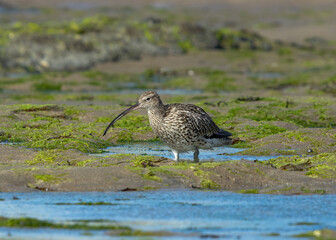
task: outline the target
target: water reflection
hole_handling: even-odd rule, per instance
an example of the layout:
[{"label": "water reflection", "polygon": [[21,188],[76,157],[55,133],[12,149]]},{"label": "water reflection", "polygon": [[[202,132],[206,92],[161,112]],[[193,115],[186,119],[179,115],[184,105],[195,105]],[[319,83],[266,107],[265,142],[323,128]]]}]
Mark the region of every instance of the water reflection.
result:
[{"label": "water reflection", "polygon": [[[120,145],[112,146],[107,148],[104,153],[97,155],[100,156],[107,156],[115,154],[125,153],[127,154],[146,155],[157,156],[169,158],[174,158],[173,154],[167,146],[162,143],[158,142],[144,142],[142,143],[128,143],[124,145]],[[219,147],[212,150],[200,150],[200,154],[199,156],[200,160],[215,161],[239,160],[243,159],[250,160],[257,160],[261,161],[270,159],[280,156],[251,156],[231,155],[241,152],[247,149],[241,149],[225,146],[223,147]],[[189,160],[193,160],[193,153],[191,152],[179,154],[181,159]],[[225,155],[229,153],[230,155]]]}]

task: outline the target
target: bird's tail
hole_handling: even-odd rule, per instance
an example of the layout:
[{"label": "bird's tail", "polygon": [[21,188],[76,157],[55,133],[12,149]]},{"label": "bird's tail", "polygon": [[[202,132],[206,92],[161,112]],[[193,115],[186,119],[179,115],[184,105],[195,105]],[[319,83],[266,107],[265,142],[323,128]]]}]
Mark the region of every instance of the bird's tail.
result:
[{"label": "bird's tail", "polygon": [[225,138],[229,139],[232,135],[231,133],[226,131],[222,129],[220,129],[220,131],[216,133],[215,133],[212,135],[208,137],[205,138],[209,138],[212,139],[215,138]]}]

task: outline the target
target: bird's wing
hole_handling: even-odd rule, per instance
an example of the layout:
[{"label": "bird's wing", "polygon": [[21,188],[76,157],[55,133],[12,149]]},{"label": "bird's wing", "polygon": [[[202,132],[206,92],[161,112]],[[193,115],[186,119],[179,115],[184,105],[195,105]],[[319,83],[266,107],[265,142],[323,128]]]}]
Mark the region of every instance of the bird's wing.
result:
[{"label": "bird's wing", "polygon": [[189,131],[198,135],[202,135],[206,137],[215,137],[214,134],[218,135],[218,137],[227,137],[229,133],[221,129],[216,125],[208,114],[201,108],[194,105],[188,104],[171,104],[167,106],[165,120],[172,123],[173,122],[178,125],[182,128],[188,128]]},{"label": "bird's wing", "polygon": [[210,136],[205,136],[208,138],[227,138],[233,135],[231,133],[226,131],[222,129],[219,129],[221,130],[217,133],[214,133],[214,134]]}]

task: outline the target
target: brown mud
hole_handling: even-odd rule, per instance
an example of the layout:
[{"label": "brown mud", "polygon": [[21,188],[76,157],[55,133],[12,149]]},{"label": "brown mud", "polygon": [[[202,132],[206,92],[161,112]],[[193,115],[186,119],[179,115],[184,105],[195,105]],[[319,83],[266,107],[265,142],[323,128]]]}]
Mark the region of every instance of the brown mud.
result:
[{"label": "brown mud", "polygon": [[[246,193],[296,194],[316,194],[335,193],[335,183],[333,179],[318,179],[305,176],[303,171],[283,171],[269,165],[244,160],[219,163],[202,162],[201,164],[181,163],[177,164],[168,159],[156,157],[149,160],[147,164],[136,165],[138,160],[136,156],[116,157],[105,157],[103,161],[90,159],[81,153],[70,150],[63,152],[62,158],[67,159],[66,163],[58,163],[47,166],[38,164],[33,166],[23,164],[28,160],[27,155],[33,156],[37,151],[18,149],[10,146],[1,146],[1,162],[8,165],[2,166],[0,171],[1,191],[17,191],[22,192],[38,190],[43,191],[112,191],[166,189],[177,189],[184,188],[235,191]],[[77,162],[86,162],[84,167]]]},{"label": "brown mud", "polygon": [[[317,194],[336,193],[336,112],[335,31],[329,30],[336,20],[330,9],[335,8],[335,1],[305,1],[305,5],[290,1],[216,1],[159,1],[94,1],[79,1],[92,4],[83,9],[74,9],[64,1],[39,1],[1,0],[2,5],[13,10],[0,16],[8,27],[1,28],[7,37],[0,39],[1,76],[0,87],[0,192],[21,191],[116,191],[188,188],[233,191],[244,193],[290,194]],[[205,109],[220,127],[233,133],[235,138],[243,140],[235,146],[247,149],[239,155],[266,156],[287,156],[263,162],[241,161],[216,162],[202,161],[199,165],[188,162],[176,163],[170,159],[148,156],[121,154],[104,157],[92,155],[111,145],[139,141],[157,141],[151,130],[145,113],[141,111],[131,114],[118,122],[105,138],[101,134],[112,118],[126,107],[135,103],[139,94],[146,89],[166,90],[162,97],[165,103],[179,102],[195,104]],[[176,33],[176,29],[192,33],[170,39],[170,30]],[[190,30],[198,30],[208,34],[206,48],[202,45],[204,38]],[[127,21],[113,29],[109,24],[131,18],[131,28]],[[26,29],[24,24],[11,25],[12,20],[32,23]],[[136,34],[140,43],[134,48],[134,39],[128,34]],[[99,28],[88,25],[85,19],[94,20]]]}]

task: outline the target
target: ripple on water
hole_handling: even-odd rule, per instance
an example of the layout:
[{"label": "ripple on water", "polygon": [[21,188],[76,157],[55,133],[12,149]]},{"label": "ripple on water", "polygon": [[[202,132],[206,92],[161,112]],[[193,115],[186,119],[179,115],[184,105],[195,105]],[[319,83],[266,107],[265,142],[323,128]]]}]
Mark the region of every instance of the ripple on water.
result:
[{"label": "ripple on water", "polygon": [[[294,196],[254,194],[249,195],[215,191],[175,190],[160,190],[158,191],[134,192],[98,192],[64,193],[60,192],[54,193],[43,192],[23,193],[0,193],[0,198],[4,199],[0,204],[0,216],[16,218],[21,217],[27,217],[56,222],[67,222],[77,220],[87,220],[91,221],[100,220],[114,221],[121,225],[145,231],[167,231],[195,236],[187,239],[199,239],[199,235],[225,236],[225,239],[274,239],[264,235],[275,233],[279,235],[276,239],[287,239],[291,235],[324,228],[336,229],[336,214],[329,214],[336,211],[335,195],[318,195]],[[42,239],[38,236],[48,234],[47,239],[75,239],[84,233],[78,230],[36,229],[16,229],[0,228],[0,238],[5,238],[9,232],[13,238],[28,239]],[[57,203],[75,203],[80,201],[87,202],[107,202],[111,205],[57,205]],[[104,235],[101,231],[90,231],[91,236],[86,239],[95,239]],[[174,236],[154,239],[185,239]],[[18,200],[13,200],[13,196],[17,196]],[[119,199],[128,199],[123,202]]]}]

